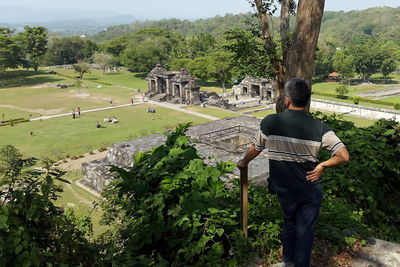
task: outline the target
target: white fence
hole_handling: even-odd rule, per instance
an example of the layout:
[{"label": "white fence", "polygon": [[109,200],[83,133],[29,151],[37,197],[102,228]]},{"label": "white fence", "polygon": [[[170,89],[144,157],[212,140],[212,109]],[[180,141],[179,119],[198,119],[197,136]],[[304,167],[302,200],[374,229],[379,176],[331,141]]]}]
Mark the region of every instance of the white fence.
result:
[{"label": "white fence", "polygon": [[353,104],[344,103],[332,101],[317,99],[312,99],[310,109],[323,110],[331,112],[340,113],[345,113],[349,115],[372,119],[382,119],[380,118],[389,119],[393,119],[400,122],[400,111],[377,108],[371,107],[361,106]]}]

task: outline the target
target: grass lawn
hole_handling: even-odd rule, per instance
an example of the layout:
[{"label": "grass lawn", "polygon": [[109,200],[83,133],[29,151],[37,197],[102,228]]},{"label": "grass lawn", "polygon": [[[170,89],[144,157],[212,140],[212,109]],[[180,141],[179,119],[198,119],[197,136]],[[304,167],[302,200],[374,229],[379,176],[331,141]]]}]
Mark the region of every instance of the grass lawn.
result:
[{"label": "grass lawn", "polygon": [[[115,105],[130,103],[131,98],[138,93],[125,85],[130,85],[131,87],[145,89],[146,81],[140,75],[122,71],[117,73],[109,73],[103,76],[99,71],[93,71],[91,78],[104,82],[112,82],[112,85],[102,85],[89,80],[80,80],[84,87],[79,89],[76,85],[77,79],[66,77],[60,75],[41,72],[15,70],[6,72],[6,79],[7,85],[0,88],[0,116],[5,113],[5,117],[20,116],[27,117],[30,113],[34,117],[53,114],[67,113],[79,107],[83,110],[108,106],[110,97]],[[71,70],[58,70],[60,73],[67,74],[73,78],[77,75]],[[67,84],[76,86],[63,89],[57,89],[56,84]]]},{"label": "grass lawn", "polygon": [[[366,127],[372,125],[375,121],[376,120],[367,119],[353,116],[343,115],[343,118],[344,120],[353,122],[357,127]],[[263,119],[265,116],[276,113],[275,112],[275,110],[270,110],[266,111],[263,111],[250,114],[250,116],[255,116],[255,117]],[[320,111],[325,114],[330,115],[335,114],[333,113],[324,111]]]},{"label": "grass lawn", "polygon": [[384,101],[390,102],[394,104],[396,103],[400,103],[400,95],[396,96],[394,96],[383,98],[381,99]]},{"label": "grass lawn", "polygon": [[[202,82],[204,81],[197,81],[201,88],[200,90],[202,90],[210,92],[214,92],[218,94],[223,94],[223,90],[222,85],[220,82],[212,81]],[[226,87],[226,91],[227,93],[232,91],[232,84],[228,84],[228,82],[225,87]]]},{"label": "grass lawn", "polygon": [[74,182],[82,177],[81,171],[74,171],[72,172],[67,172],[63,178],[68,180],[72,183],[70,184],[63,183],[63,187],[64,191],[60,194],[60,198],[54,203],[57,205],[66,208],[72,208],[77,215],[82,215],[91,217],[91,220],[93,224],[94,235],[98,235],[104,232],[108,228],[105,226],[99,224],[102,213],[101,209],[99,208],[94,209],[93,203],[99,201],[99,198],[96,196],[76,185]]},{"label": "grass lawn", "polygon": [[[101,70],[91,70],[91,73],[85,73],[82,79],[96,82],[100,82],[109,83],[113,85],[117,85],[127,87],[134,89],[141,89],[142,92],[145,92],[147,89],[147,81],[145,80],[146,74],[140,73],[133,73],[126,71],[111,72],[107,72],[103,75]],[[59,69],[53,69],[58,73],[74,77],[78,75],[73,70]]]},{"label": "grass lawn", "polygon": [[[313,95],[312,98],[318,99],[322,99],[339,102],[342,102],[350,104],[354,104],[353,100],[341,99],[334,97],[330,97],[317,95]],[[364,102],[360,102],[360,106],[366,106],[379,108],[386,109],[390,109],[388,110],[394,109],[393,105],[383,105],[371,103]],[[385,100],[386,102],[386,98],[381,100]]]},{"label": "grass lawn", "polygon": [[[348,86],[349,91],[349,95],[352,96],[356,95],[356,94],[368,91],[383,89],[385,89],[389,87],[389,85],[374,84],[361,84],[357,85],[354,85]],[[321,83],[317,83],[312,85],[312,90],[316,92],[326,93],[333,94],[337,94],[335,90],[336,88],[340,86],[340,83],[333,83],[323,82]]]},{"label": "grass lawn", "polygon": [[[166,127],[176,126],[178,123],[191,122],[195,124],[199,124],[207,122],[208,120],[176,111],[156,106],[155,108],[158,113],[150,114],[145,111],[150,105],[140,105],[129,107],[83,114],[80,118],[73,120],[70,116],[39,121],[24,123],[13,126],[8,126],[0,127],[0,146],[11,144],[18,148],[24,155],[39,157],[46,156],[58,160],[69,156],[82,154],[98,148],[108,146],[116,142],[130,139],[155,133],[162,133]],[[116,116],[120,122],[117,124],[103,123],[103,118],[107,116]],[[98,120],[105,128],[98,129],[94,126]]]},{"label": "grass lawn", "polygon": [[185,109],[201,113],[208,115],[214,116],[219,118],[223,118],[239,116],[240,114],[231,111],[218,108],[210,106],[206,106],[205,108],[201,108],[200,106],[187,106],[189,107],[185,107]]}]

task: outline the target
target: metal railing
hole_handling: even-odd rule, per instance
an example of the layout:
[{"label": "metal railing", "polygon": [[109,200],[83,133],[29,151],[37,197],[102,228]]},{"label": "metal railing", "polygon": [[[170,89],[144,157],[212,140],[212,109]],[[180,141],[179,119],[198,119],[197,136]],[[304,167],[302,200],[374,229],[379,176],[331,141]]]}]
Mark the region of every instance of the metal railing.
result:
[{"label": "metal railing", "polygon": [[[213,146],[226,151],[234,153],[241,153],[247,150],[252,143],[250,140],[250,138],[254,136],[257,130],[244,126],[234,126],[231,127],[203,134],[199,136],[199,141]],[[221,141],[221,137],[222,138],[230,135],[241,136],[249,137],[249,142],[239,144],[231,144],[227,142]]]}]

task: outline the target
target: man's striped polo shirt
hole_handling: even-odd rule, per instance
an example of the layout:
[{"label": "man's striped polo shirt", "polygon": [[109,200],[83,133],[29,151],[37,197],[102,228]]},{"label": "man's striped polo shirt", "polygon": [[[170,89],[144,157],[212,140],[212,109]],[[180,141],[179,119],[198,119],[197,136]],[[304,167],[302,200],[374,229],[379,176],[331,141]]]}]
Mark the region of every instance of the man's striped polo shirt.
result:
[{"label": "man's striped polo shirt", "polygon": [[311,182],[306,179],[307,172],[312,170],[318,165],[318,161],[317,157],[321,147],[330,150],[333,156],[344,145],[331,129],[322,122],[313,118],[305,111],[288,109],[281,113],[269,115],[262,120],[260,124],[260,129],[256,136],[255,144],[258,151],[267,148],[270,167],[270,177],[268,181],[271,189],[279,195],[293,195],[304,194],[313,190],[322,190],[321,180],[320,179],[315,182]]}]

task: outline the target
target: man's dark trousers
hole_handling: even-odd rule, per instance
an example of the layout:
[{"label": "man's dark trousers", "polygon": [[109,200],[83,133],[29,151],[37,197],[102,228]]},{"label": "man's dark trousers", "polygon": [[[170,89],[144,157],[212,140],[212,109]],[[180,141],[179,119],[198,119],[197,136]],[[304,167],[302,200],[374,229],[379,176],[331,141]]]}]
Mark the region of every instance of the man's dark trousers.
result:
[{"label": "man's dark trousers", "polygon": [[282,236],[283,250],[283,258],[285,263],[291,264],[295,263],[295,267],[308,267],[310,263],[310,258],[313,241],[314,229],[323,197],[322,192],[315,190],[298,196],[290,195],[278,196],[284,215],[284,220]]}]

